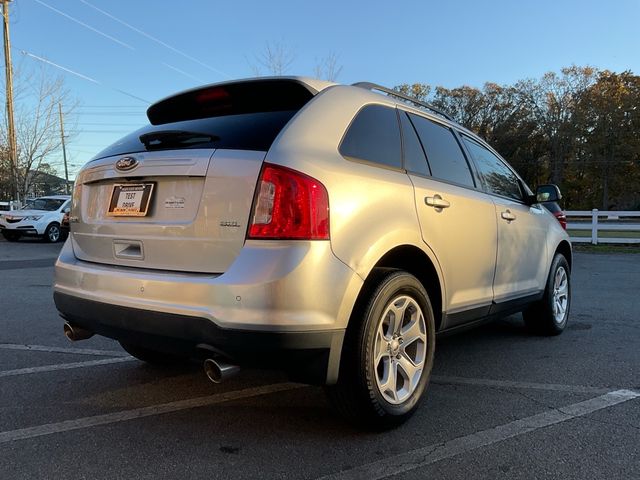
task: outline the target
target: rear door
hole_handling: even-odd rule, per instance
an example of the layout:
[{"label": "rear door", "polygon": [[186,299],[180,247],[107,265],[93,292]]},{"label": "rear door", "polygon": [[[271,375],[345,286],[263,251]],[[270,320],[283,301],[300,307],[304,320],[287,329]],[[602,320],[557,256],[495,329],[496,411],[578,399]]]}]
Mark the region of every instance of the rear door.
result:
[{"label": "rear door", "polygon": [[525,203],[522,183],[510,167],[499,157],[483,145],[464,135],[463,140],[475,163],[483,182],[485,190],[491,195],[495,206],[495,215],[498,227],[498,243],[496,269],[494,284],[495,303],[499,303],[536,294],[543,290],[546,277],[547,259],[546,245],[547,225],[547,218],[542,206],[538,204],[530,206]]},{"label": "rear door", "polygon": [[490,197],[476,188],[474,176],[454,134],[448,126],[424,117],[400,111],[405,157],[405,166],[414,185],[416,207],[424,241],[433,250],[441,265],[445,280],[448,321],[445,327],[450,327],[487,314],[493,298],[492,286],[495,267],[497,237],[494,205]]}]

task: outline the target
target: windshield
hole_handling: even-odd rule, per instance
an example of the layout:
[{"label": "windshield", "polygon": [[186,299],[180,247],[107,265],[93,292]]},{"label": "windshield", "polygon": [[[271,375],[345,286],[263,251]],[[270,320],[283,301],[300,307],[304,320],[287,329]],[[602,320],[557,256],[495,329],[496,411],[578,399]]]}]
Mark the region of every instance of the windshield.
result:
[{"label": "windshield", "polygon": [[66,200],[64,199],[57,199],[41,198],[37,198],[32,203],[28,204],[29,209],[49,211],[54,211],[59,209]]}]

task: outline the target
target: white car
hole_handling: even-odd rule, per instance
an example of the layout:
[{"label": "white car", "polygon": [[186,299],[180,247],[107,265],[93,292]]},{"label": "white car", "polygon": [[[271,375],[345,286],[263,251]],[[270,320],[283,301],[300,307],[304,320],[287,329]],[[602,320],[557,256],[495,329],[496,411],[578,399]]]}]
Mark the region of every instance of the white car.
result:
[{"label": "white car", "polygon": [[62,238],[60,226],[64,214],[69,211],[70,207],[71,199],[70,195],[56,195],[36,198],[33,202],[29,209],[17,210],[10,211],[0,214],[0,231],[6,240],[11,241],[16,241],[22,236],[41,236],[45,241],[53,243],[57,242]]}]

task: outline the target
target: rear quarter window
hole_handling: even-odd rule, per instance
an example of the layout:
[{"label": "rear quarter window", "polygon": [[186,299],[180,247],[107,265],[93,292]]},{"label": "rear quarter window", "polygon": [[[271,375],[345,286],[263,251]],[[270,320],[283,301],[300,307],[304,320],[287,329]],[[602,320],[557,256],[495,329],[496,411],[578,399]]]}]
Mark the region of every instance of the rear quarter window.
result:
[{"label": "rear quarter window", "polygon": [[343,156],[358,160],[362,160],[394,168],[401,168],[401,146],[400,133],[396,109],[380,105],[367,105],[356,114],[341,143],[339,150]]}]

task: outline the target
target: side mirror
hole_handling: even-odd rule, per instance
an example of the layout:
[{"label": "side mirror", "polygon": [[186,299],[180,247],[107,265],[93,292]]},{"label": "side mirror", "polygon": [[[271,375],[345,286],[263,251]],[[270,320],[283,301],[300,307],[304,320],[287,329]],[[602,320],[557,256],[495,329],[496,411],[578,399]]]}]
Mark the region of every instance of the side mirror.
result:
[{"label": "side mirror", "polygon": [[539,185],[536,190],[536,202],[544,202],[559,201],[562,197],[560,190],[558,186],[554,184]]},{"label": "side mirror", "polygon": [[70,213],[71,209],[70,207],[66,207],[63,211],[63,213]]}]

